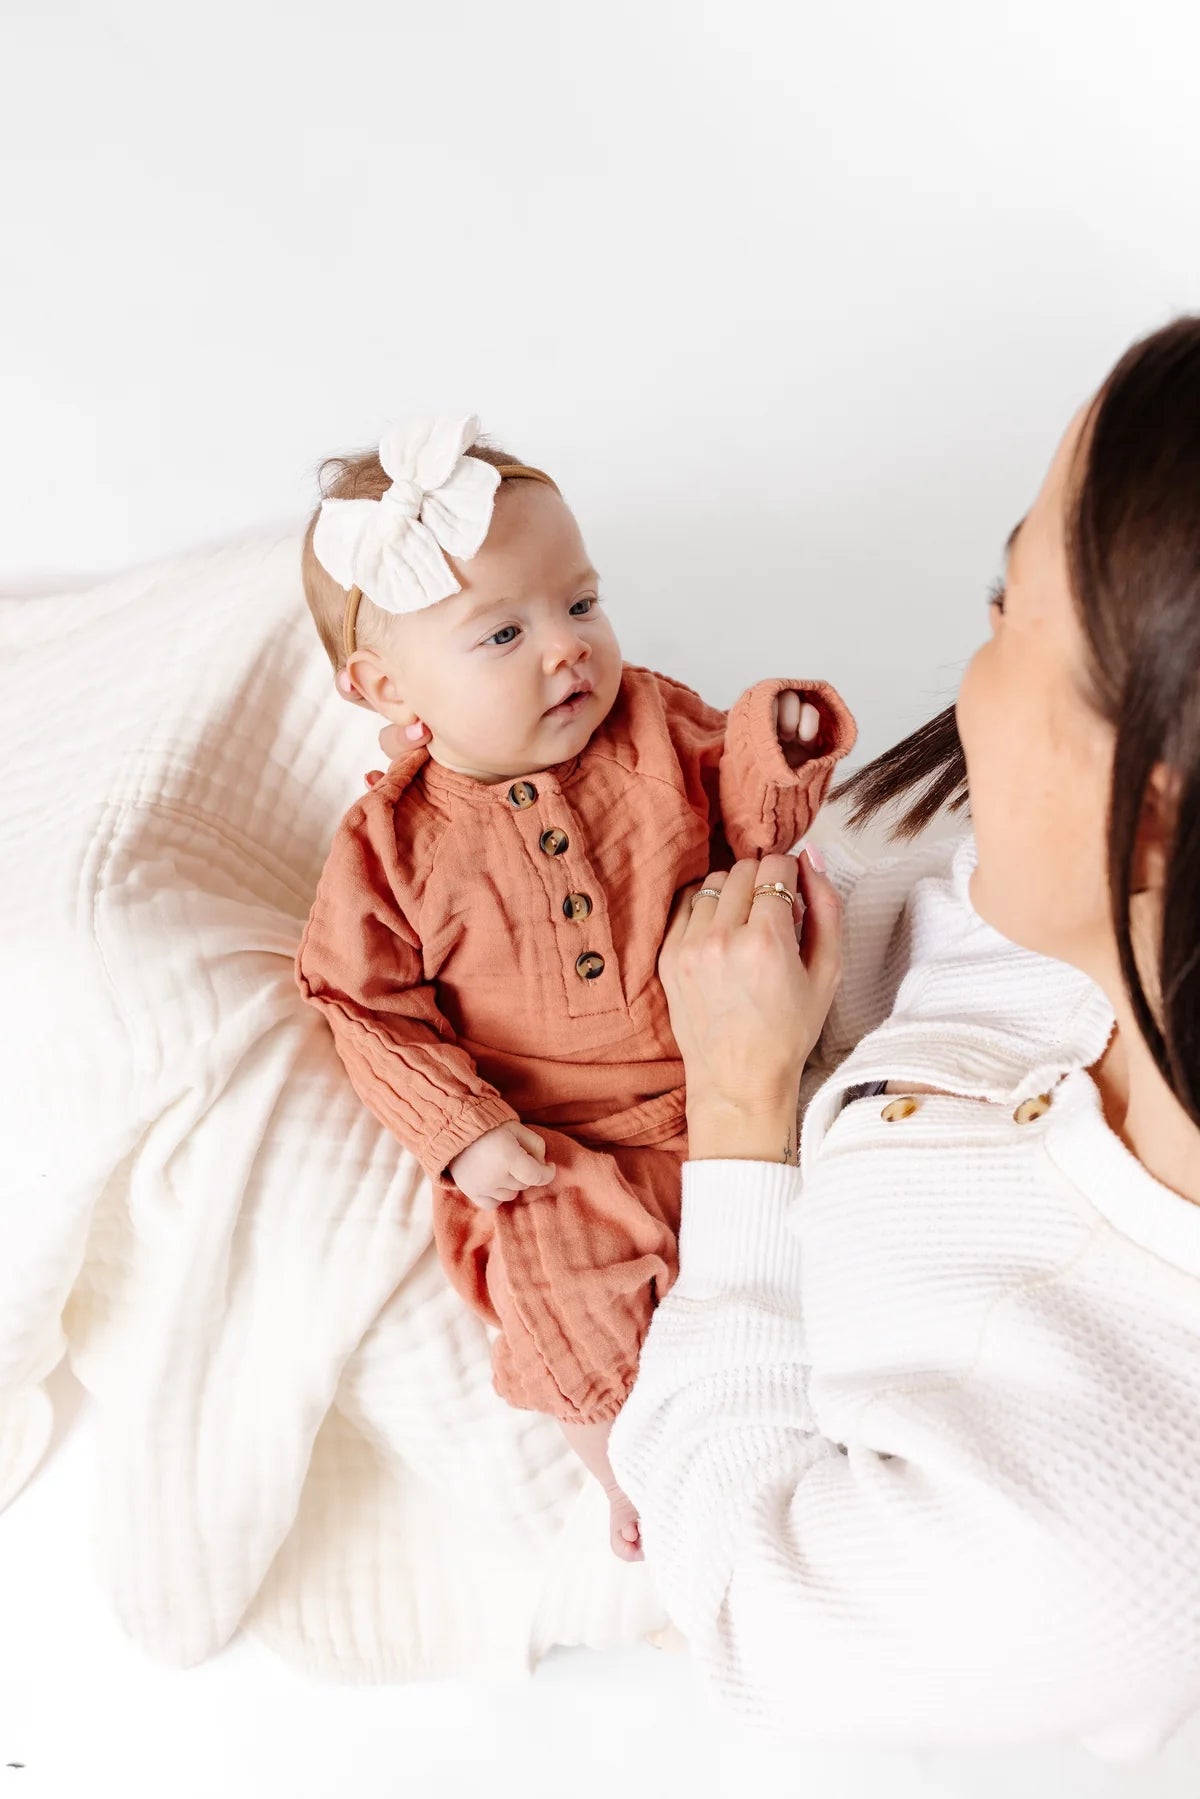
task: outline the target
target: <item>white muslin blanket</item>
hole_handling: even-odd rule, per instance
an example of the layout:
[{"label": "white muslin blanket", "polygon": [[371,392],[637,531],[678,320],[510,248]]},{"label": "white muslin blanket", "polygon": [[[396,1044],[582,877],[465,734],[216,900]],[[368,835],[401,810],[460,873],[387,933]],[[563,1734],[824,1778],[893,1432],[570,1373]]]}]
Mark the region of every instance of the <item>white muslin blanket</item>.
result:
[{"label": "white muslin blanket", "polygon": [[507,1410],[491,1391],[487,1333],[447,1289],[432,1249],[427,1188],[415,1163],[359,1105],[322,1023],[295,989],[291,962],[331,833],[377,758],[372,721],[338,700],[299,593],[297,538],[182,557],[73,595],[0,601],[0,708],[9,760],[0,801],[0,988],[5,1003],[0,1085],[0,1506],[22,1487],[44,1452],[52,1423],[42,1381],[65,1353],[96,1404],[100,1554],[104,1579],[125,1628],[159,1659],[195,1663],[244,1628],[311,1670],[354,1680],[518,1670],[556,1643],[607,1645],[638,1639],[665,1622],[646,1573],[610,1556],[602,1496],[581,1477],[549,1420]]}]

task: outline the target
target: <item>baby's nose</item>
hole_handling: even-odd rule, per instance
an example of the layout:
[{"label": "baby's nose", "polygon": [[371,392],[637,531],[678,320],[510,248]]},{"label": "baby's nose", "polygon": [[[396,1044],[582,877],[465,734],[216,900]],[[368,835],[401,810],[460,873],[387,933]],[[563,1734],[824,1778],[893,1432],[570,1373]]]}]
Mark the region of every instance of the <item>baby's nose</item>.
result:
[{"label": "baby's nose", "polygon": [[546,646],[546,663],[548,668],[552,670],[559,668],[566,664],[585,661],[590,655],[590,646],[582,636],[573,632],[567,632],[555,637]]}]

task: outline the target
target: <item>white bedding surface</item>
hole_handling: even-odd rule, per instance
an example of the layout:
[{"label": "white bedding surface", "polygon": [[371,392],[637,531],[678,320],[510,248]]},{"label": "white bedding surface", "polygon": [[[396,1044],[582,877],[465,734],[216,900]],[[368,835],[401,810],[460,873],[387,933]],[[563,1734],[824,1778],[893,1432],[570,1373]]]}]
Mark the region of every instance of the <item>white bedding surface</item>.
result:
[{"label": "white bedding surface", "polygon": [[87,1413],[71,1421],[70,1383],[59,1374],[51,1381],[70,1434],[0,1522],[0,1780],[28,1799],[76,1799],[94,1793],[129,1799],[386,1799],[565,1799],[658,1799],[677,1792],[705,1799],[776,1795],[810,1799],[1181,1799],[1195,1799],[1200,1733],[1182,1735],[1152,1764],[1128,1770],[1102,1764],[1071,1748],[986,1757],[815,1750],[756,1736],[722,1723],[698,1689],[686,1658],[645,1647],[554,1652],[529,1679],[452,1679],[399,1686],[350,1686],[310,1681],[244,1637],[217,1658],[184,1672],[155,1665],[123,1635],[95,1578],[87,1526],[92,1510],[94,1429]]},{"label": "white bedding surface", "polygon": [[374,753],[371,724],[336,699],[300,597],[295,537],[178,559],[77,594],[9,602],[0,609],[0,711],[16,728],[0,816],[0,970],[12,1028],[4,1035],[0,1135],[10,1152],[0,1251],[0,1502],[18,1492],[42,1453],[51,1419],[42,1383],[64,1353],[96,1403],[98,1564],[115,1612],[130,1635],[159,1660],[195,1664],[243,1629],[303,1668],[350,1681],[521,1669],[554,1643],[631,1643],[663,1621],[645,1570],[622,1568],[608,1552],[602,1505],[547,1420],[506,1410],[491,1390],[486,1333],[449,1292],[432,1249],[427,1188],[415,1163],[357,1102],[320,1018],[299,999],[291,963],[330,834]]}]

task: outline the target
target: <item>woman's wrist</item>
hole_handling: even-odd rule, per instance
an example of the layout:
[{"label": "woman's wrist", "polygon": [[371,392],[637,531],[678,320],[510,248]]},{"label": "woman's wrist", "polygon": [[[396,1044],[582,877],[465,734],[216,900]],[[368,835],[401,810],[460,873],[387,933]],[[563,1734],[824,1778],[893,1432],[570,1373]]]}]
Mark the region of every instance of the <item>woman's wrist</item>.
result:
[{"label": "woman's wrist", "polygon": [[689,1160],[727,1159],[795,1163],[798,1155],[797,1095],[743,1102],[717,1094],[689,1094],[687,1105]]}]

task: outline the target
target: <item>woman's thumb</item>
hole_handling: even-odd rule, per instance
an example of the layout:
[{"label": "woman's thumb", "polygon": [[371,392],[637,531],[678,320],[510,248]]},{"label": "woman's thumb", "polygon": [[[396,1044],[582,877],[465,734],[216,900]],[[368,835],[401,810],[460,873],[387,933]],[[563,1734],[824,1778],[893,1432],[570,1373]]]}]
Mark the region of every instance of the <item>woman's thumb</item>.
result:
[{"label": "woman's thumb", "polygon": [[807,850],[800,858],[800,885],[805,908],[800,937],[801,957],[811,978],[834,989],[840,977],[842,950],[842,913],[840,897],[823,870],[824,863]]}]

